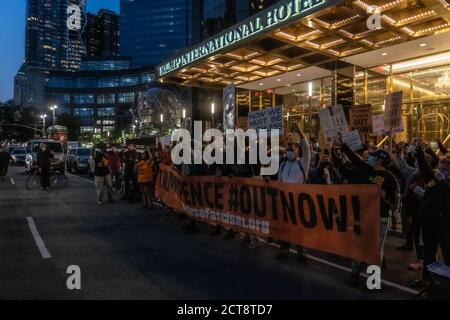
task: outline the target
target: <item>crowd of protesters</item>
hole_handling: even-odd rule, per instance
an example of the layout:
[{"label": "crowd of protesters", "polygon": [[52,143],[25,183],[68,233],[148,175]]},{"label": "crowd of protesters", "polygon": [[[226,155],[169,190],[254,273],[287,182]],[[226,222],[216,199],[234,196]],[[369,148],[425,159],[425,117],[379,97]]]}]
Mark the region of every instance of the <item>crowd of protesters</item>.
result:
[{"label": "crowd of protesters", "polygon": [[[114,201],[114,190],[124,189],[123,197],[131,201],[142,201],[143,208],[153,210],[155,200],[155,186],[160,164],[171,166],[183,176],[221,176],[255,178],[279,181],[292,184],[380,184],[380,243],[383,248],[389,230],[395,229],[400,220],[406,242],[396,250],[415,252],[416,260],[407,265],[410,269],[422,271],[422,277],[410,285],[420,288],[429,286],[433,279],[426,267],[437,260],[439,247],[445,264],[450,267],[450,152],[438,141],[438,150],[432,150],[431,143],[418,138],[405,142],[397,142],[390,140],[383,145],[368,144],[356,152],[343,142],[341,134],[322,146],[315,140],[309,141],[298,125],[294,123],[291,129],[292,134],[283,146],[277,146],[280,157],[279,171],[271,176],[260,176],[261,165],[249,163],[249,140],[245,142],[245,160],[243,164],[197,164],[172,165],[170,145],[162,147],[158,142],[156,147],[139,152],[132,143],[120,153],[115,145],[101,150],[97,150],[93,158],[95,162],[95,183],[98,203],[102,205],[104,190],[110,202]],[[253,249],[260,246],[260,239],[255,235],[239,233],[232,229],[226,230],[218,224],[211,235],[218,236],[225,232],[225,239],[237,238],[236,241]],[[360,274],[364,269],[364,262],[353,261],[349,284],[356,285],[360,280]],[[278,241],[280,248],[276,258],[281,261],[289,258],[291,245],[287,242],[269,238],[267,242]],[[11,156],[3,149],[0,153],[0,177],[4,177]],[[199,222],[190,220],[183,228],[186,233],[199,232]],[[44,168],[51,156],[43,147],[37,158]],[[297,245],[297,257],[300,262],[307,263],[304,247]],[[387,265],[382,251],[382,265]],[[191,156],[195,158],[194,147]],[[45,187],[49,183],[44,181]]]},{"label": "crowd of protesters", "polygon": [[[198,164],[186,164],[173,166],[181,175],[192,176],[214,175],[221,176],[252,177],[299,184],[380,184],[380,247],[383,248],[389,230],[394,230],[400,221],[407,242],[396,250],[415,251],[417,260],[412,262],[408,267],[415,270],[423,270],[423,276],[410,285],[419,288],[428,286],[432,280],[426,266],[436,261],[439,247],[445,264],[450,266],[450,152],[438,141],[439,149],[435,151],[431,149],[430,143],[417,138],[409,142],[396,142],[391,140],[380,146],[368,144],[356,152],[343,142],[340,135],[322,147],[315,141],[309,141],[298,125],[294,124],[291,131],[300,138],[296,141],[292,138],[279,148],[280,162],[278,174],[268,177],[260,177],[260,166],[252,164],[214,165]],[[353,261],[349,283],[356,286],[360,281],[360,273],[365,270],[363,262]],[[259,238],[249,234],[239,234],[236,241],[253,249],[259,246]],[[278,240],[280,251],[276,258],[282,261],[289,257],[290,243]],[[191,219],[184,229],[187,233],[199,232],[199,223]],[[297,258],[302,262],[307,262],[304,247],[297,246]],[[237,233],[231,229],[225,233],[225,239],[233,238]],[[224,229],[218,225],[211,235],[218,236]],[[382,266],[387,264],[382,250]],[[247,142],[246,159],[248,159],[248,140]],[[269,238],[265,241],[277,241]]]}]

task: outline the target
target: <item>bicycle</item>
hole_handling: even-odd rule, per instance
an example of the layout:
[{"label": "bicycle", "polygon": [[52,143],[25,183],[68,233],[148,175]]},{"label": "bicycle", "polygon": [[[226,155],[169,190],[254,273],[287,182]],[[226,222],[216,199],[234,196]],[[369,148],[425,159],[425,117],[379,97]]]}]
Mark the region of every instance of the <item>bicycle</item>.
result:
[{"label": "bicycle", "polygon": [[112,178],[111,176],[112,181],[113,197],[115,201],[121,200],[124,198],[125,194],[125,180],[124,176],[122,172],[118,173],[120,174],[112,174]]},{"label": "bicycle", "polygon": [[[33,170],[28,176],[26,182],[26,186],[27,190],[32,190],[37,187],[41,187],[41,173],[39,169],[37,168],[33,168]],[[52,170],[50,172],[50,187],[51,187],[55,186],[58,182],[58,173]]]}]

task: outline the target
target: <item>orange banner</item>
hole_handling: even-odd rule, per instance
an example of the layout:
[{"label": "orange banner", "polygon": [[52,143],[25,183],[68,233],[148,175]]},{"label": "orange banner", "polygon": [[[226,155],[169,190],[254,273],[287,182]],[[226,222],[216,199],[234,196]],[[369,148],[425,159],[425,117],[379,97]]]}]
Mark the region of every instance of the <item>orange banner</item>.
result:
[{"label": "orange banner", "polygon": [[311,185],[291,184],[274,181],[267,182],[259,178],[244,178],[208,176],[181,176],[173,169],[167,166],[161,166],[156,185],[156,195],[168,206],[197,220],[264,237],[268,237],[343,256],[374,264],[380,264],[380,232],[379,185]]}]

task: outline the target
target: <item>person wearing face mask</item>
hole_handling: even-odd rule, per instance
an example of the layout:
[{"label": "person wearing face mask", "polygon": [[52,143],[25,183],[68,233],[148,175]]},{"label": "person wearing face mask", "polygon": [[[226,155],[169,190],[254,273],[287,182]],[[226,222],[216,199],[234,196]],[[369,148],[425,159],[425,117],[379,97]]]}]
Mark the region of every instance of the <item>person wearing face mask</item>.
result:
[{"label": "person wearing face mask", "polygon": [[[292,131],[298,134],[300,138],[299,145],[301,156],[299,159],[298,149],[294,148],[293,144],[289,144],[286,149],[286,160],[280,164],[278,175],[278,181],[289,183],[303,184],[307,183],[311,160],[311,149],[308,140],[298,124],[294,123],[292,126]],[[280,241],[280,248],[281,252],[276,256],[277,260],[282,261],[286,259],[289,255],[290,244],[284,241]],[[303,246],[297,246],[298,258],[300,262],[306,262],[306,258],[304,254]]]},{"label": "person wearing face mask", "polygon": [[450,170],[450,157],[440,159],[437,170],[433,170],[431,166],[426,162],[424,149],[420,145],[417,149],[417,160],[420,172],[425,182],[424,204],[421,217],[423,234],[424,250],[424,263],[422,279],[413,282],[411,286],[418,287],[427,287],[433,283],[433,279],[427,268],[428,265],[436,261],[436,257],[439,246],[440,246],[444,262],[448,266],[450,266]]},{"label": "person wearing face mask", "polygon": [[40,146],[39,150],[37,154],[37,165],[41,175],[41,188],[44,190],[50,188],[50,178],[51,160],[53,157],[53,153],[49,150],[48,150],[46,145],[44,144],[40,144]]},{"label": "person wearing face mask", "polygon": [[[343,152],[354,166],[351,170],[353,175],[358,175],[359,183],[368,184],[377,184],[381,186],[380,203],[380,240],[382,249],[387,234],[390,218],[393,212],[397,207],[397,196],[398,185],[397,180],[393,174],[385,168],[391,163],[391,157],[385,150],[379,149],[374,151],[370,151],[366,162],[357,154],[351,150],[349,146],[342,142],[342,137],[340,134],[338,139],[334,145],[340,145]],[[360,274],[365,266],[363,262],[353,261],[352,266],[352,270],[349,281],[350,286],[359,284],[360,278]]]}]

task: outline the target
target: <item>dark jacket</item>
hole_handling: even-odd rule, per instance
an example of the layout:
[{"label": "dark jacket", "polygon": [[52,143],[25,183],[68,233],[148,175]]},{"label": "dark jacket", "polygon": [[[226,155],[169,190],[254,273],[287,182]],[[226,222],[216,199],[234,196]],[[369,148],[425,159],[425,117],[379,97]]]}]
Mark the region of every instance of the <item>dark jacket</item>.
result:
[{"label": "dark jacket", "polygon": [[10,161],[12,161],[13,160],[9,152],[5,151],[0,151],[0,166],[8,166]]},{"label": "dark jacket", "polygon": [[37,165],[40,167],[50,167],[51,163],[51,159],[53,159],[53,155],[50,150],[48,150],[42,151],[40,148],[37,154]]},{"label": "dark jacket", "polygon": [[95,176],[102,177],[109,175],[110,173],[108,165],[107,157],[102,153],[97,153],[94,159],[95,163],[95,167],[94,172]]},{"label": "dark jacket", "polygon": [[380,213],[381,217],[389,217],[390,211],[395,209],[395,205],[397,200],[398,183],[394,175],[388,170],[381,170],[383,171],[376,170],[370,165],[364,161],[345,144],[343,144],[342,149],[344,153],[350,160],[354,166],[353,169],[349,169],[352,177],[358,176],[360,181],[369,184],[376,184],[380,185],[381,189],[385,191],[385,196],[380,199]]}]

